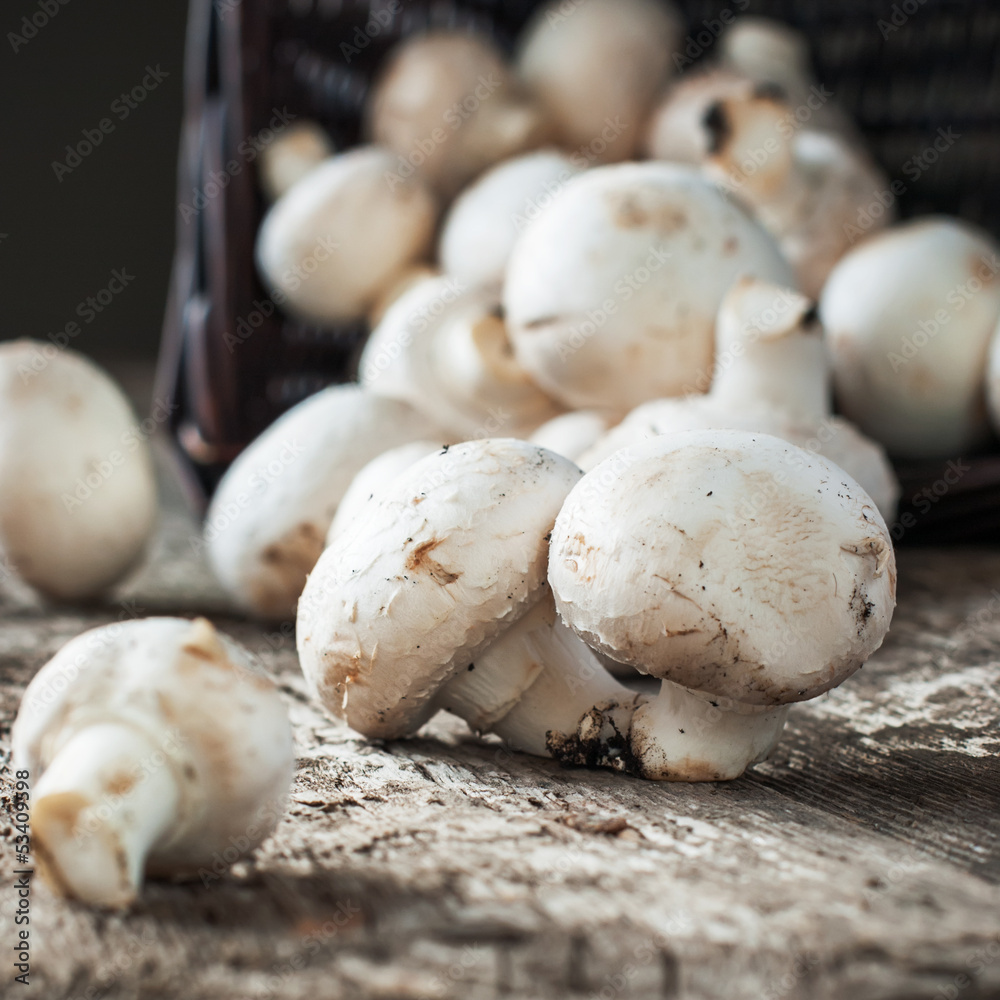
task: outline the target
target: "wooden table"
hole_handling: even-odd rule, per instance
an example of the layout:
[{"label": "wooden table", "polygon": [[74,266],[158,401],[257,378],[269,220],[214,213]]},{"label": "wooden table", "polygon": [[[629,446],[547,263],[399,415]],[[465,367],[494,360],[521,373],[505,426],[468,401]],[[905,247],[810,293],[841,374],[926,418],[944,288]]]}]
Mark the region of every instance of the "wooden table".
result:
[{"label": "wooden table", "polygon": [[[550,761],[513,755],[442,716],[417,741],[368,744],[309,704],[296,663],[291,629],[265,629],[232,616],[197,553],[197,531],[168,478],[162,527],[150,564],[114,604],[85,611],[45,608],[8,580],[0,590],[0,683],[3,753],[9,755],[9,728],[26,681],[64,642],[84,629],[125,616],[204,613],[264,657],[279,678],[296,728],[299,766],[288,814],[255,858],[204,884],[151,884],[128,915],[97,913],[56,900],[39,881],[32,892],[32,987],[11,984],[10,920],[0,976],[3,997],[284,998],[625,998],[975,1000],[1000,997],[1000,551],[901,551],[900,604],[886,645],[856,677],[823,699],[793,709],[786,737],[771,760],[743,779],[727,784],[671,785],[561,767]],[[14,905],[9,793],[4,795],[3,899],[5,916]]]}]

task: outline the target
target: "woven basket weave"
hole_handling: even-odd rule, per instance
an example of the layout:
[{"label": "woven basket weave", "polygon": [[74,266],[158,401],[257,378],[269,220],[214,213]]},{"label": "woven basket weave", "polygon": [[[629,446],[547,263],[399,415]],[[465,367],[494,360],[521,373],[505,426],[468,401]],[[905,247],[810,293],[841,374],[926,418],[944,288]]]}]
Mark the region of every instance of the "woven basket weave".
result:
[{"label": "woven basket weave", "polygon": [[[289,114],[319,120],[341,150],[360,141],[361,113],[370,81],[386,51],[401,38],[430,27],[472,29],[490,34],[506,51],[538,3],[523,0],[191,0],[186,71],[186,106],[179,167],[177,249],[160,359],[158,392],[176,403],[171,430],[188,469],[192,493],[204,498],[239,451],[287,408],[326,385],[351,379],[366,331],[362,325],[322,327],[287,319],[271,306],[253,265],[254,237],[264,210],[254,171],[254,137]],[[841,0],[835,5],[807,5],[798,0],[737,0],[714,2],[680,2],[689,24],[685,52],[707,53],[724,20],[744,10],[781,19],[803,31],[812,43],[817,76],[858,123],[883,167],[907,187],[897,205],[902,216],[935,211],[954,213],[1000,234],[1000,12],[974,0],[909,0],[895,5],[879,0]],[[950,468],[943,461],[899,468],[905,499],[895,534],[904,542],[955,541],[1000,537],[1000,457],[980,456]],[[960,136],[935,163],[913,162],[937,136],[940,128]]]}]

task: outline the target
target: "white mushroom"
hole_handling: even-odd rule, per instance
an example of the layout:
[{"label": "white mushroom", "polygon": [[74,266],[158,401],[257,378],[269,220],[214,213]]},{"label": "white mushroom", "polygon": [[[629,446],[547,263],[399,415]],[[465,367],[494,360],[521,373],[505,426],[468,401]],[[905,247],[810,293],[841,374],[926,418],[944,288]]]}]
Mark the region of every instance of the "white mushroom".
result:
[{"label": "white mushroom", "polygon": [[26,339],[0,344],[0,549],[20,577],[43,594],[56,600],[75,601],[99,598],[139,563],[153,531],[157,510],[156,485],[146,429],[139,425],[124,394],[101,369],[77,353]]},{"label": "white mushroom", "polygon": [[554,452],[579,464],[579,459],[607,434],[613,422],[603,413],[593,410],[576,410],[553,418],[537,428],[529,439],[533,443]]},{"label": "white mushroom", "polygon": [[275,620],[292,617],[306,578],[324,548],[324,540],[339,503],[358,470],[387,448],[417,439],[437,437],[436,426],[405,404],[371,394],[356,385],[337,385],[308,398],[276,421],[238,457],[220,482],[206,516],[204,536],[210,562],[220,582],[239,607],[259,617]]},{"label": "white mushroom", "polygon": [[895,560],[887,528],[869,496],[840,469],[777,438],[738,431],[697,431],[656,438],[626,449],[591,471],[574,487],[560,513],[552,536],[549,578],[561,618],[597,650],[664,681],[660,698],[636,710],[629,733],[630,768],[645,777],[672,780],[726,780],[763,758],[780,735],[788,704],[817,696],[845,680],[882,644],[895,604]]},{"label": "white mushroom", "polygon": [[681,21],[673,7],[656,0],[576,0],[569,11],[557,0],[539,9],[523,34],[517,58],[517,73],[537,99],[554,125],[557,141],[568,150],[576,150],[595,162],[611,162],[629,159],[636,150],[652,104],[672,70],[670,58],[681,36]]},{"label": "white mushroom", "polygon": [[652,401],[638,407],[577,459],[583,469],[590,469],[620,449],[652,436],[690,430],[735,429],[770,434],[824,457],[843,468],[872,497],[885,519],[894,519],[900,490],[891,466],[882,448],[859,433],[850,423],[832,415],[829,362],[811,301],[792,291],[751,279],[740,279],[727,294],[720,309],[716,333],[716,358],[711,388],[707,394]]},{"label": "white mushroom", "polygon": [[[812,297],[818,296],[832,267],[851,247],[858,218],[890,188],[888,179],[865,154],[834,134],[800,129],[791,105],[771,95],[751,93],[720,100],[709,109],[705,123],[713,137],[705,165],[709,174],[750,207],[759,221],[774,235],[787,259],[794,267],[800,288]],[[872,221],[874,228],[880,228],[892,220],[891,205]]]},{"label": "white mushroom", "polygon": [[154,619],[113,624],[88,631],[67,644],[40,670],[28,687],[12,733],[14,767],[30,771],[30,827],[40,869],[56,893],[96,905],[125,908],[134,900],[145,877],[216,875],[265,840],[281,816],[294,765],[290,724],[283,704],[272,682],[256,669],[248,652],[217,632],[206,620]]},{"label": "white mushroom", "polygon": [[945,217],[934,217],[902,224],[866,240],[845,256],[833,271],[821,297],[820,308],[832,356],[837,400],[843,413],[895,456],[910,458],[954,457],[985,442],[988,431],[983,384],[990,339],[1000,317],[1000,246],[969,224]]},{"label": "white mushroom", "polygon": [[467,289],[451,277],[421,281],[392,304],[366,344],[359,365],[361,382],[374,393],[406,401],[460,440],[501,435],[522,437],[561,410],[530,378],[514,357],[495,293],[483,288]]},{"label": "white mushroom", "polygon": [[597,707],[604,715],[605,757],[620,745],[612,728],[624,725],[641,698],[613,681],[582,643],[557,622],[545,580],[549,533],[559,508],[581,473],[571,462],[523,441],[496,439],[461,444],[420,461],[394,480],[352,528],[337,538],[317,563],[300,601],[296,632],[302,670],[323,705],[367,737],[392,739],[412,734],[441,708],[459,715],[476,730],[498,732],[522,749],[545,754],[557,749],[565,760],[583,764],[590,747],[568,746],[582,719]]},{"label": "white mushroom", "polygon": [[993,335],[987,365],[986,391],[988,408],[993,429],[996,434],[1000,434],[1000,324]]},{"label": "white mushroom", "polygon": [[259,162],[259,176],[262,189],[269,200],[276,201],[300,180],[334,154],[335,150],[328,134],[318,123],[308,120],[300,120],[289,125],[261,150]]},{"label": "white mushroom", "polygon": [[714,319],[722,298],[737,276],[744,273],[791,286],[795,279],[770,236],[692,168],[662,163],[642,163],[599,168],[579,175],[527,230],[516,245],[509,264],[504,293],[508,329],[520,364],[543,389],[568,407],[624,412],[649,399],[678,394],[712,369]]},{"label": "white mushroom", "polygon": [[565,155],[552,151],[540,151],[505,161],[487,172],[459,195],[445,220],[440,241],[439,256],[443,271],[469,286],[481,286],[499,292],[510,255],[517,238],[527,225],[580,169],[579,165]]},{"label": "white mushroom", "polygon": [[361,147],[333,157],[310,172],[272,206],[259,228],[256,249],[258,268],[276,303],[290,313],[318,322],[338,322],[361,319],[383,293],[414,263],[430,251],[437,210],[431,194],[418,178],[394,178],[395,160],[388,152],[372,147]]},{"label": "white mushroom", "polygon": [[415,441],[389,449],[371,460],[355,475],[341,499],[326,536],[327,547],[357,519],[369,504],[387,488],[397,476],[403,473],[419,460],[442,449],[442,443],[427,439]]},{"label": "white mushroom", "polygon": [[538,110],[520,97],[500,52],[488,40],[460,33],[439,31],[410,37],[393,49],[371,92],[366,110],[369,131],[374,141],[391,152],[393,176],[403,180],[419,173],[433,189],[447,199],[490,165],[543,143],[547,127]]}]

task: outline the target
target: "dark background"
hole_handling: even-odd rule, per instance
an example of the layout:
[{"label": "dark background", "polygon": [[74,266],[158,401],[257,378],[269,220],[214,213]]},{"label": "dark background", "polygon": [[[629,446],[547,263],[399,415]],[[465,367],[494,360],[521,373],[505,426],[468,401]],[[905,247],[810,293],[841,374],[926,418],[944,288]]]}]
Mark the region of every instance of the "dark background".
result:
[{"label": "dark background", "polygon": [[[126,361],[154,356],[159,338],[174,240],[176,153],[182,109],[182,70],[186,4],[181,0],[147,4],[130,0],[69,0],[31,40],[14,52],[8,33],[22,34],[22,19],[39,13],[39,0],[4,0],[0,17],[0,92],[6,97],[5,136],[0,163],[0,261],[4,294],[2,338],[29,336],[43,339],[76,319],[81,330],[71,347],[105,360]],[[111,118],[115,128],[81,164],[59,182],[50,164],[67,159],[66,146],[82,140],[82,129],[94,129],[102,118]],[[78,305],[107,285],[115,268],[135,278],[89,325],[76,314]],[[121,93],[141,84],[148,65],[169,75],[122,121],[109,108]]]}]

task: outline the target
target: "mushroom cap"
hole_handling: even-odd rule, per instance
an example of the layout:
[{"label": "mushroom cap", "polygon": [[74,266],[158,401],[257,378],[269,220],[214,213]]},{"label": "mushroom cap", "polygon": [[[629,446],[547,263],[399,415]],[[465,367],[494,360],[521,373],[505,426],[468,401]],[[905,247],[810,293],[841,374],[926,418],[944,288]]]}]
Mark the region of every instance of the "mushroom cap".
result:
[{"label": "mushroom cap", "polygon": [[820,311],[831,351],[836,394],[841,411],[867,434],[885,445],[891,454],[912,459],[956,455],[983,442],[987,431],[983,381],[990,339],[1000,316],[1000,246],[969,224],[945,217],[932,217],[893,227],[860,243],[836,265],[821,296]]},{"label": "mushroom cap", "polygon": [[468,288],[455,278],[443,277],[420,281],[392,304],[366,343],[359,365],[361,383],[375,393],[408,402],[460,440],[500,435],[523,436],[561,411],[559,406],[537,386],[514,358],[496,293],[485,288]]},{"label": "mushroom cap", "polygon": [[139,562],[153,531],[157,507],[155,474],[147,440],[124,394],[101,369],[77,353],[29,340],[16,340],[0,346],[0,548],[22,579],[49,597],[67,601],[93,598],[107,591]]},{"label": "mushroom cap", "polygon": [[992,425],[995,433],[1000,434],[1000,324],[997,328],[992,338],[988,360],[986,385],[987,389],[987,402]]},{"label": "mushroom cap", "polygon": [[612,421],[604,414],[594,410],[577,410],[557,416],[536,428],[530,438],[531,442],[561,455],[578,464],[580,457],[596,444],[608,432]]},{"label": "mushroom cap", "polygon": [[443,442],[425,439],[411,442],[389,449],[368,462],[355,476],[341,498],[326,537],[326,545],[330,545],[361,513],[395,478],[421,459],[441,450]]},{"label": "mushroom cap", "polygon": [[316,121],[300,120],[292,123],[280,132],[261,151],[259,162],[260,183],[266,196],[272,201],[276,200],[335,152],[331,139],[324,129]]},{"label": "mushroom cap", "polygon": [[488,166],[542,142],[546,128],[539,112],[519,98],[502,55],[488,39],[458,32],[434,31],[409,37],[392,50],[371,91],[366,108],[367,128],[374,141],[392,153],[393,169],[405,175],[418,171],[435,191],[448,198]]},{"label": "mushroom cap", "polygon": [[[37,673],[26,690],[12,734],[13,756],[37,783],[62,746],[85,727],[118,721],[138,729],[162,755],[180,792],[181,806],[174,830],[149,853],[146,866],[150,874],[190,874],[236,844],[246,844],[245,853],[265,839],[280,818],[293,770],[292,736],[287,711],[272,681],[262,672],[245,649],[201,619],[155,618],[115,623],[87,631],[69,642]],[[137,769],[159,763],[157,758],[136,762]]]},{"label": "mushroom cap", "polygon": [[516,63],[517,74],[541,105],[554,126],[558,143],[568,149],[578,148],[596,162],[615,162],[632,157],[654,100],[672,70],[670,57],[681,37],[681,21],[674,8],[656,0],[576,0],[568,13],[557,0],[539,9],[522,36]]},{"label": "mushroom cap", "polygon": [[396,175],[396,161],[387,151],[373,147],[361,147],[332,157],[308,173],[270,208],[259,229],[256,246],[257,264],[263,280],[285,310],[316,322],[339,322],[362,318],[380,295],[413,263],[430,250],[436,218],[436,205],[425,185],[417,177],[403,178]]},{"label": "mushroom cap", "polygon": [[297,627],[298,649],[303,672],[324,706],[367,737],[395,738],[413,733],[436,711],[435,694],[458,669],[464,669],[495,637],[529,611],[544,595],[549,532],[564,498],[582,474],[572,462],[520,440],[494,439],[463,443],[421,460],[401,475],[371,505],[364,518],[327,548],[310,577],[299,605]]},{"label": "mushroom cap", "polygon": [[679,394],[711,370],[716,315],[722,298],[737,277],[745,273],[794,288],[794,277],[771,237],[694,169],[663,162],[600,167],[574,178],[517,242],[507,272],[504,300],[509,332],[520,364],[546,392],[570,408],[596,408],[624,412],[649,399]]},{"label": "mushroom cap", "polygon": [[646,152],[653,159],[698,165],[705,162],[713,143],[713,133],[705,121],[709,111],[719,100],[748,95],[754,91],[754,83],[742,74],[717,68],[704,71],[694,71],[683,75],[671,83],[656,108],[649,123],[645,142]]},{"label": "mushroom cap", "polygon": [[277,420],[236,459],[219,484],[206,517],[205,534],[209,559],[218,579],[237,604],[249,612],[270,619],[292,618],[306,578],[324,547],[325,537],[340,501],[357,472],[374,457],[389,447],[441,434],[432,423],[404,403],[370,394],[357,385],[335,385],[305,400]]},{"label": "mushroom cap", "polygon": [[870,498],[844,472],[826,460],[773,437],[739,431],[695,431],[656,438],[621,451],[584,476],[567,498],[552,535],[549,578],[561,617],[593,647],[644,672],[697,691],[752,705],[776,705],[811,698],[845,680],[879,647],[888,628],[895,602],[895,560],[887,527]]},{"label": "mushroom cap", "polygon": [[525,227],[558,192],[567,181],[580,171],[580,166],[563,154],[549,149],[523,155],[506,161],[490,169],[458,196],[445,219],[439,246],[439,254],[442,270],[468,286],[481,286],[499,291],[514,244]]}]

